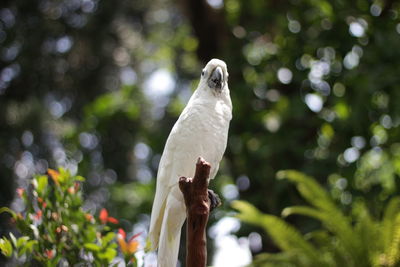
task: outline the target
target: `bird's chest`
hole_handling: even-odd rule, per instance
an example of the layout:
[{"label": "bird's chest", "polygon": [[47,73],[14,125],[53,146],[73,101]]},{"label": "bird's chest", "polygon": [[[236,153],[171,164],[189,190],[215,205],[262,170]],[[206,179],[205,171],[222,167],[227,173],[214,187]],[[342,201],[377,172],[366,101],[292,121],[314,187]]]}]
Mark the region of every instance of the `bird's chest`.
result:
[{"label": "bird's chest", "polygon": [[229,112],[223,104],[216,103],[218,104],[207,106],[202,106],[197,108],[193,110],[192,114],[189,119],[190,124],[193,137],[198,142],[202,142],[204,146],[208,147],[213,145],[218,147],[218,144],[224,144],[226,140],[229,126],[229,114],[226,114]]},{"label": "bird's chest", "polygon": [[213,105],[203,105],[195,107],[188,112],[183,119],[184,121],[182,130],[185,131],[185,135],[188,136],[184,145],[187,149],[186,154],[188,160],[192,161],[201,156],[211,163],[217,165],[223,154],[226,146],[230,117],[230,110],[222,104],[217,103]]}]

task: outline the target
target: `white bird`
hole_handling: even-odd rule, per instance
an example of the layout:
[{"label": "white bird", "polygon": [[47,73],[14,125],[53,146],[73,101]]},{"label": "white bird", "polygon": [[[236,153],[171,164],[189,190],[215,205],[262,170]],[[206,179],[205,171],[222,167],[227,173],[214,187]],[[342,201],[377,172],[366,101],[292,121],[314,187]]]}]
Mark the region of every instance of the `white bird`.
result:
[{"label": "white bird", "polygon": [[183,197],[178,184],[180,176],[190,177],[194,176],[197,159],[201,156],[211,164],[210,179],[214,178],[217,172],[227,144],[229,124],[232,117],[232,106],[228,84],[228,76],[227,67],[224,61],[217,59],[211,59],[202,71],[199,84],[192,96],[173,127],[168,138],[159,164],[155,198],[153,203],[149,233],[149,239],[153,250],[158,248],[157,267],[176,267],[180,241],[181,229],[186,218],[186,210]]}]

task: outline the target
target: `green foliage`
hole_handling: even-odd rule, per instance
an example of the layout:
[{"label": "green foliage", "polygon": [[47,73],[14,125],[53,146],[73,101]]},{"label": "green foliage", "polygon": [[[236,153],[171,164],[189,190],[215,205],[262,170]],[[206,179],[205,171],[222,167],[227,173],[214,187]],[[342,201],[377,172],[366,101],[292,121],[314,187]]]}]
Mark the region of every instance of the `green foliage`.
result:
[{"label": "green foliage", "polygon": [[[321,266],[321,262],[319,256],[315,247],[304,239],[299,231],[284,221],[277,217],[272,215],[263,214],[250,204],[243,201],[234,201],[231,206],[241,212],[236,216],[243,221],[252,224],[262,227],[274,240],[276,243],[282,250],[291,252],[296,251],[296,254],[287,254],[286,257],[280,256],[287,261],[294,261],[299,263],[303,266]],[[268,258],[273,256],[269,255]]]},{"label": "green foliage", "polygon": [[121,244],[126,243],[124,231],[119,229],[124,233],[123,237],[114,233],[115,226],[119,222],[115,218],[108,216],[108,212],[104,208],[96,220],[92,214],[85,212],[82,208],[83,201],[81,188],[84,178],[80,176],[73,176],[67,171],[60,167],[59,171],[48,169],[48,175],[39,175],[34,177],[31,182],[32,186],[29,192],[21,188],[16,189],[18,194],[25,204],[24,213],[17,213],[7,208],[1,208],[0,212],[9,212],[18,231],[17,238],[11,231],[7,237],[0,238],[0,250],[3,255],[14,258],[20,265],[25,263],[28,267],[32,260],[45,266],[55,266],[61,261],[66,261],[69,265],[82,264],[91,264],[95,266],[110,266],[118,253],[118,242],[127,263],[136,264],[137,262],[134,254],[137,250],[137,241],[132,239],[129,243],[134,245],[134,249],[128,251]]},{"label": "green foliage", "polygon": [[329,195],[327,191],[318,184],[314,179],[296,171],[279,171],[277,175],[279,179],[286,179],[296,184],[297,189],[303,198],[308,202],[311,206],[296,206],[285,208],[282,212],[282,216],[301,215],[313,218],[321,222],[321,228],[302,235],[302,233],[279,217],[262,213],[252,205],[243,201],[235,201],[231,205],[240,212],[236,216],[244,222],[262,227],[282,251],[276,254],[263,253],[257,256],[251,266],[361,266],[398,266],[400,262],[400,197],[393,197],[388,201],[382,218],[373,218],[362,198],[356,200],[351,210],[350,214],[346,215]]},{"label": "green foliage", "polygon": [[[158,162],[168,134],[196,84],[203,64],[213,57],[225,59],[230,74],[229,83],[234,110],[226,152],[217,178],[212,185],[220,193],[227,184],[245,185],[238,189],[240,198],[276,215],[285,207],[296,206],[285,211],[306,214],[325,222],[331,231],[349,231],[349,225],[331,226],[326,218],[328,213],[349,219],[353,214],[340,214],[341,209],[350,209],[352,205],[367,206],[371,216],[359,211],[358,216],[377,218],[386,202],[399,193],[400,159],[400,107],[396,101],[400,98],[399,1],[358,1],[298,0],[284,1],[236,0],[214,1],[108,1],[4,0],[0,8],[0,174],[0,206],[9,206],[14,197],[14,185],[21,184],[34,173],[43,173],[48,166],[63,166],[72,170],[78,169],[89,180],[85,185],[86,201],[97,209],[105,205],[127,223],[137,221],[150,211]],[[287,184],[274,180],[276,171],[291,168],[310,174],[331,189],[315,207],[297,207],[304,202]],[[301,217],[290,218],[302,233],[310,228]],[[155,88],[149,90],[156,77],[160,86],[168,83],[174,90],[168,93]],[[4,215],[0,215],[0,234],[9,232]],[[240,235],[246,235],[255,230],[250,226],[240,230]],[[342,206],[329,207],[329,195]],[[174,82],[155,75],[160,70]],[[362,194],[365,198],[365,205],[354,200]],[[346,242],[346,248],[354,248],[356,242]],[[263,240],[264,248],[272,247],[268,240]],[[217,8],[207,4],[222,3]],[[324,216],[314,211],[325,210]],[[323,234],[314,234],[319,238],[326,238]],[[327,185],[323,177],[329,177]]]}]

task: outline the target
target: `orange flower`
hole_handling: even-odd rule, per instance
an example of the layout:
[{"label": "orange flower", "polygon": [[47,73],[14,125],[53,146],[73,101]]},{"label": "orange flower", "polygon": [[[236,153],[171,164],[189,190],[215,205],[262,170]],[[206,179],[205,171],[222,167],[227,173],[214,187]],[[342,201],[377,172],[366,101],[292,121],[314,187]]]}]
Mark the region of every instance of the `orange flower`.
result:
[{"label": "orange flower", "polygon": [[72,195],[73,194],[75,194],[75,188],[71,186],[72,187],[70,187],[67,189],[68,193]]},{"label": "orange flower", "polygon": [[47,173],[53,180],[58,186],[59,184],[59,177],[60,175],[58,171],[52,169],[48,169],[47,172]]},{"label": "orange flower", "polygon": [[126,242],[126,234],[124,230],[120,228],[118,232],[118,236],[117,239],[120,247],[123,254],[127,255],[131,255],[135,253],[138,249],[139,243],[135,238],[140,235],[140,233],[133,236]]},{"label": "orange flower", "polygon": [[17,188],[16,191],[19,197],[23,197],[25,190],[24,188]]},{"label": "orange flower", "polygon": [[108,213],[106,209],[104,207],[100,212],[99,218],[102,223],[103,224],[107,224],[105,223],[109,222],[113,224],[118,224],[119,222],[116,218],[108,216]]},{"label": "orange flower", "polygon": [[93,218],[93,216],[91,214],[87,213],[86,212],[85,217],[87,221],[91,221]]}]

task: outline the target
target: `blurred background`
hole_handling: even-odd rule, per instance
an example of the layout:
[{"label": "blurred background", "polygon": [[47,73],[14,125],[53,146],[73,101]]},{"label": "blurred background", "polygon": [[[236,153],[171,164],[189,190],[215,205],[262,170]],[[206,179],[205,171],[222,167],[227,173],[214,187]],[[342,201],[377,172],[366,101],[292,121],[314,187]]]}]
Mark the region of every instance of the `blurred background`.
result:
[{"label": "blurred background", "polygon": [[[258,228],[243,224],[231,217],[230,201],[237,199],[247,200],[266,213],[279,215],[284,207],[304,203],[291,183],[275,180],[276,172],[283,169],[295,169],[313,176],[325,187],[343,210],[349,209],[356,198],[363,198],[373,214],[380,214],[383,206],[392,196],[399,193],[400,157],[400,47],[399,2],[390,0],[292,0],[288,1],[228,0],[122,0],[116,1],[94,0],[2,0],[0,6],[0,206],[11,206],[18,211],[22,204],[14,200],[16,187],[27,187],[30,176],[60,165],[87,178],[85,185],[85,211],[96,212],[104,206],[127,227],[136,232],[147,230],[155,186],[155,176],[165,141],[174,123],[197,85],[203,65],[213,57],[223,59],[228,65],[230,90],[234,108],[227,149],[218,174],[210,186],[219,193],[225,204],[211,216],[209,224],[209,262],[215,266],[239,266],[251,262],[251,256],[263,252],[276,252],[277,248],[268,236]],[[318,227],[317,222],[300,217],[288,218],[302,233]],[[5,220],[0,218],[0,235],[8,231]],[[155,260],[148,255],[147,263]]]}]

